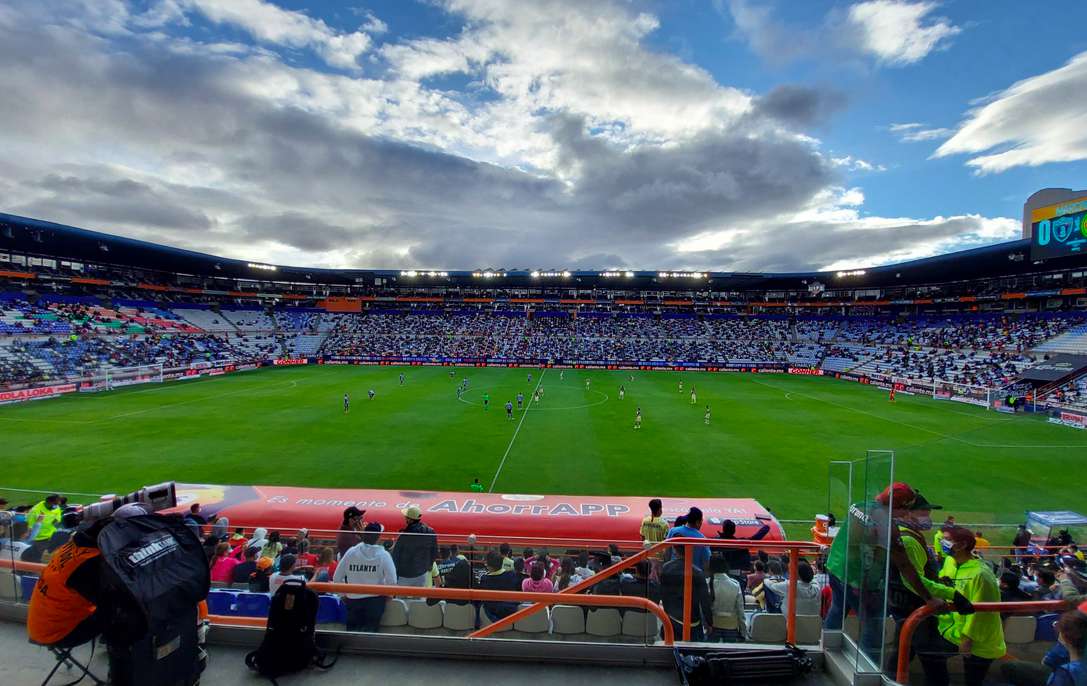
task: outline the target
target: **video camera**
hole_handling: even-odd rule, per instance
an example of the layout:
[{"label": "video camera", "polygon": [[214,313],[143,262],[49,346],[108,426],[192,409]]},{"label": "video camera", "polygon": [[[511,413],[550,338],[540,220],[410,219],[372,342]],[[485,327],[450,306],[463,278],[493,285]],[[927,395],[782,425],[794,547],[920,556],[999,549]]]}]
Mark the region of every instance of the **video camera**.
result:
[{"label": "video camera", "polygon": [[80,512],[81,521],[85,523],[91,523],[111,516],[117,509],[126,504],[139,503],[147,506],[150,512],[157,512],[177,506],[176,483],[171,481],[151,486],[146,486],[123,496],[111,495],[103,496],[99,502],[84,506]]}]

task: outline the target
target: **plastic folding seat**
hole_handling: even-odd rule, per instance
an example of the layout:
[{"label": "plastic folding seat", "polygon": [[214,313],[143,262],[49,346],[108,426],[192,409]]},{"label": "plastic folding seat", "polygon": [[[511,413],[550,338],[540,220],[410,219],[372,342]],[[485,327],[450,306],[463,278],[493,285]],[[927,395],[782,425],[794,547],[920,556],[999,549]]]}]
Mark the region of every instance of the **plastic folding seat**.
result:
[{"label": "plastic folding seat", "polygon": [[1013,645],[1025,645],[1033,642],[1035,635],[1037,622],[1035,617],[1027,615],[1013,615],[1008,617],[1004,621],[1004,634],[1006,643]]},{"label": "plastic folding seat", "polygon": [[245,592],[237,594],[236,605],[236,613],[242,616],[265,617],[268,615],[270,608],[270,595],[263,593],[254,593]]},{"label": "plastic folding seat", "polygon": [[586,633],[597,637],[610,638],[618,636],[621,632],[621,617],[618,609],[612,608],[590,608],[586,619],[585,628]]},{"label": "plastic folding seat", "polygon": [[228,616],[237,614],[236,599],[237,601],[237,594],[230,591],[218,589],[212,589],[208,594],[207,598],[208,612],[213,615],[224,615]]},{"label": "plastic folding seat", "polygon": [[[545,634],[549,632],[551,627],[548,608],[545,608],[527,617],[515,621],[514,626],[514,630],[526,634]],[[527,603],[521,605],[521,608],[528,607],[532,604]]]},{"label": "plastic folding seat", "polygon": [[654,641],[659,634],[660,628],[659,620],[655,615],[648,612],[628,609],[623,615],[622,627],[621,631],[624,636],[633,637],[644,640]]},{"label": "plastic folding seat", "polygon": [[34,588],[39,578],[35,576],[28,576],[24,575],[20,577],[22,601],[28,603],[33,594]]},{"label": "plastic folding seat", "polygon": [[[484,610],[481,604],[478,611],[479,623],[480,627],[488,626],[493,623]],[[503,633],[513,630],[508,625],[496,630],[496,633]]]},{"label": "plastic folding seat", "polygon": [[406,604],[403,600],[396,598],[390,598],[386,604],[385,609],[380,621],[380,626],[384,629],[386,628],[393,629],[406,626],[408,622],[407,608]]},{"label": "plastic folding seat", "polygon": [[0,570],[0,600],[7,601],[17,601],[21,599],[21,590],[20,583],[14,575],[9,570]]},{"label": "plastic folding seat", "polygon": [[407,603],[408,611],[408,625],[415,629],[428,630],[440,628],[443,624],[443,609],[441,604],[429,605],[423,600],[414,600]]},{"label": "plastic folding seat", "polygon": [[316,623],[321,624],[342,622],[341,617],[345,614],[341,609],[342,604],[338,596],[323,594],[319,596],[319,603]]},{"label": "plastic folding seat", "polygon": [[773,613],[758,613],[753,616],[751,623],[751,641],[758,643],[784,643],[786,636],[786,619],[784,615]]},{"label": "plastic folding seat", "polygon": [[457,631],[470,631],[474,629],[476,625],[476,609],[474,605],[470,603],[464,604],[458,604],[446,602],[443,615],[443,621],[442,626],[446,629]]},{"label": "plastic folding seat", "polygon": [[1059,619],[1059,614],[1053,613],[1048,613],[1036,617],[1036,626],[1034,638],[1035,641],[1056,642],[1057,638],[1057,633],[1054,624]]},{"label": "plastic folding seat", "polygon": [[552,633],[563,636],[585,633],[585,614],[582,608],[578,606],[560,605],[555,605],[551,610]]},{"label": "plastic folding seat", "polygon": [[820,642],[822,630],[822,618],[817,615],[797,615],[796,620],[796,644],[817,644]]}]

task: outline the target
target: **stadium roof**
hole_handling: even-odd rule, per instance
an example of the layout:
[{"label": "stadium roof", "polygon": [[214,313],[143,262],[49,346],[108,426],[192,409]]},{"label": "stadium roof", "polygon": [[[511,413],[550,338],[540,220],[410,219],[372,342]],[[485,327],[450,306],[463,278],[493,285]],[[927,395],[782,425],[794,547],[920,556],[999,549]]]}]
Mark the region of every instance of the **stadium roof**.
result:
[{"label": "stadium roof", "polygon": [[201,276],[318,284],[372,284],[376,277],[421,285],[471,284],[504,287],[557,287],[737,291],[801,289],[816,280],[829,288],[881,288],[969,280],[1087,266],[1087,255],[1051,260],[1044,264],[1030,260],[1030,240],[1025,239],[872,268],[834,272],[763,273],[655,270],[568,270],[489,267],[471,271],[442,271],[403,269],[329,269],[267,264],[227,258],[0,212],[0,251],[11,251],[30,255]]}]

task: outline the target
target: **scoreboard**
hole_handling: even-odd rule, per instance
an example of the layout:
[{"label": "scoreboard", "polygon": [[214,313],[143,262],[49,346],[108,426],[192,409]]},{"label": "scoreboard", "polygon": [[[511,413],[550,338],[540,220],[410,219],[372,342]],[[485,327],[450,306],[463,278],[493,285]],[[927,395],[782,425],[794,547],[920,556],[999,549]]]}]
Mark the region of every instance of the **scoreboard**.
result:
[{"label": "scoreboard", "polygon": [[1087,196],[1085,196],[1056,204],[1032,210],[1031,215],[1032,241],[1031,256],[1032,260],[1047,259],[1087,253]]}]

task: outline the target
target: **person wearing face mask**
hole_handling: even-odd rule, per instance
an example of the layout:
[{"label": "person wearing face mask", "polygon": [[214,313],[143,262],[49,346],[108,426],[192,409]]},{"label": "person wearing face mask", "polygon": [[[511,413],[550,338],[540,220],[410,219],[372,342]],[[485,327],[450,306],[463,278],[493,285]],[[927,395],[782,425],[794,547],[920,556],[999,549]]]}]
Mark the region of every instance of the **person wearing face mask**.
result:
[{"label": "person wearing face mask", "polygon": [[[944,601],[954,601],[954,589],[938,581],[938,564],[934,552],[926,544],[926,532],[933,528],[932,511],[942,509],[942,506],[932,504],[919,492],[913,491],[913,497],[892,510],[902,542],[903,555],[893,555],[888,586],[888,612],[898,621],[903,621],[915,610],[925,604],[925,595]],[[910,576],[909,567],[916,573]]]},{"label": "person wearing face mask", "polygon": [[60,496],[56,494],[51,494],[35,505],[27,514],[27,522],[37,522],[40,514],[42,516],[41,523],[36,534],[29,540],[33,542],[38,541],[47,542],[54,534],[62,516],[62,511],[60,507]]},{"label": "person wearing face mask", "polygon": [[[969,612],[957,611],[937,616],[938,630],[942,645],[929,644],[924,651],[918,650],[927,683],[931,686],[946,686],[949,682],[947,658],[960,652],[964,659],[964,683],[968,686],[981,686],[992,662],[1003,657],[1006,651],[1001,618],[999,612],[973,612],[972,607]],[[954,578],[955,590],[971,603],[1000,601],[999,585],[989,566],[974,556],[976,540],[972,532],[962,527],[955,527],[947,533],[951,543],[950,555],[955,558],[957,565]]]}]

